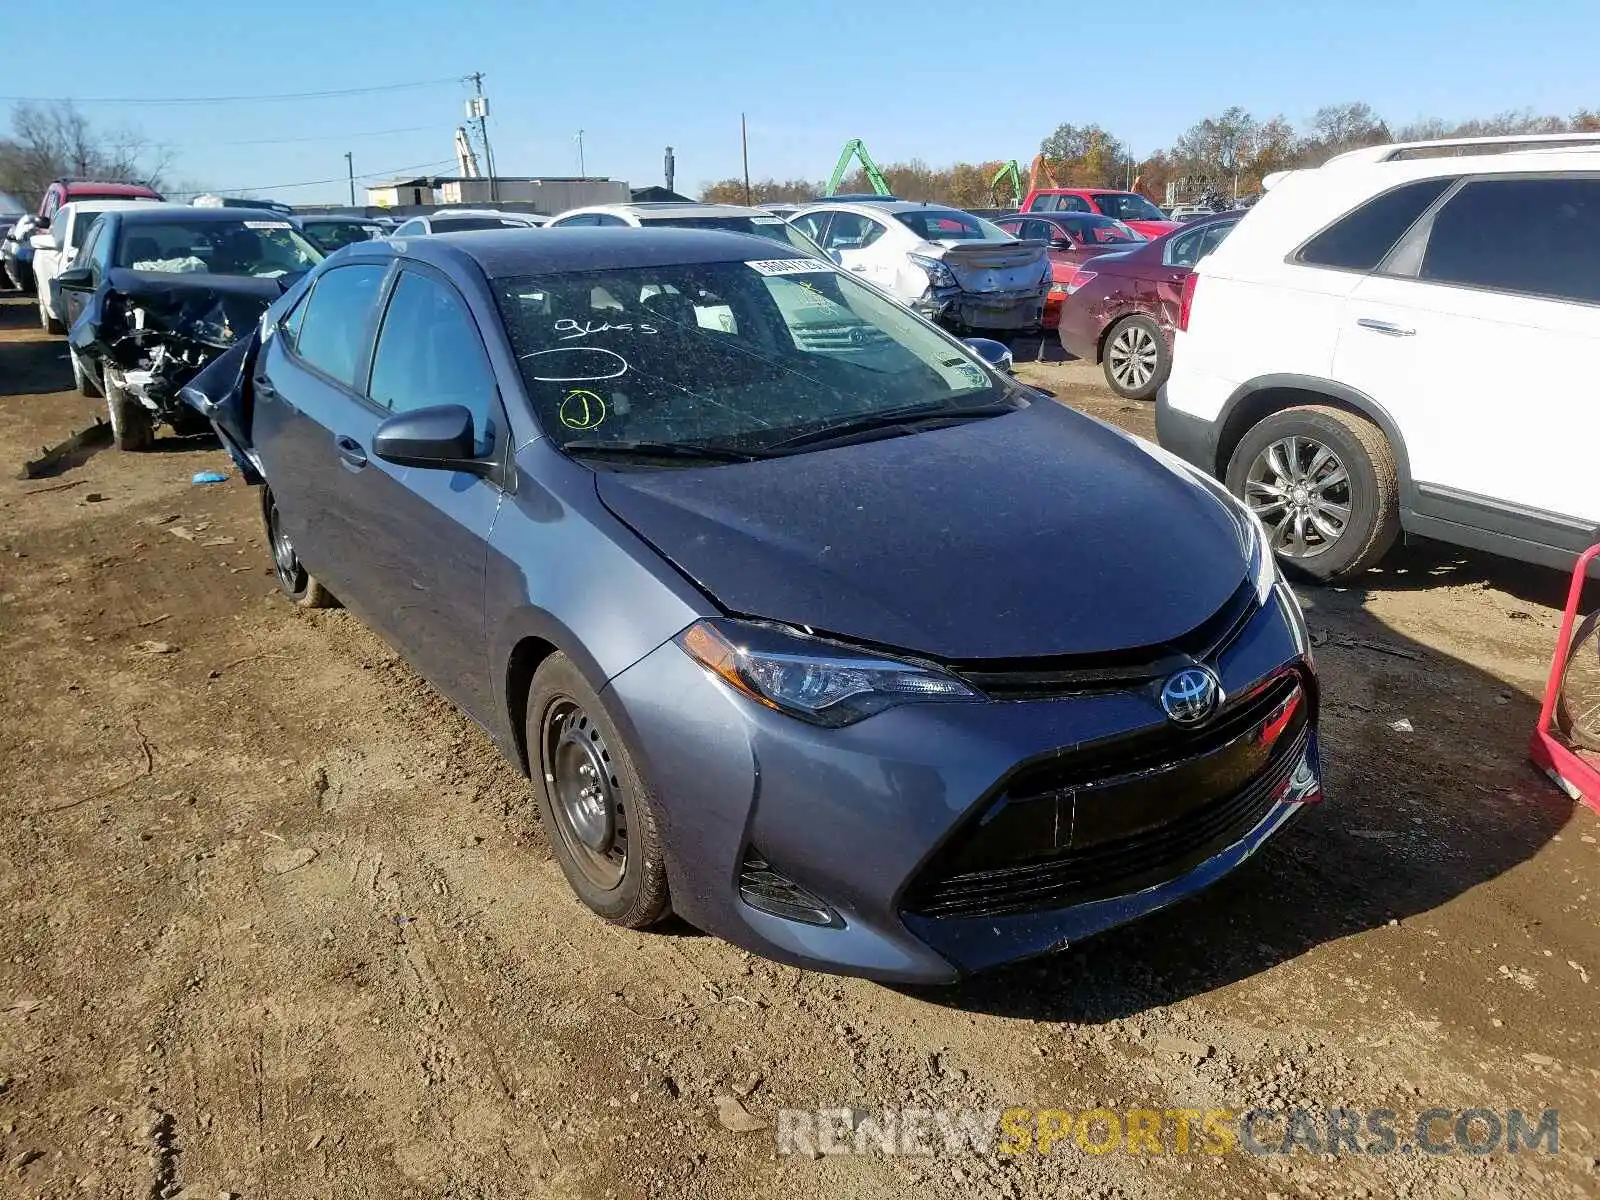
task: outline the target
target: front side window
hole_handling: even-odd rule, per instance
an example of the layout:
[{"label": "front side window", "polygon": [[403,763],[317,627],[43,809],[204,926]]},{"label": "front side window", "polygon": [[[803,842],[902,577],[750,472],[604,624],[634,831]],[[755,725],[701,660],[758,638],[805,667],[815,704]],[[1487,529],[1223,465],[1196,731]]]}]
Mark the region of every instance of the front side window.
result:
[{"label": "front side window", "polygon": [[1434,216],[1418,277],[1423,280],[1600,304],[1600,179],[1595,178],[1481,179],[1464,184]]},{"label": "front side window", "polygon": [[981,366],[966,348],[828,264],[793,257],[764,261],[684,264],[503,279],[495,282],[502,314],[538,421],[556,443],[580,453],[629,444],[757,454],[774,450],[787,439],[894,410],[930,414],[1015,401],[1012,387]]},{"label": "front side window", "polygon": [[299,328],[292,338],[296,353],[307,363],[331,378],[349,387],[358,387],[357,375],[366,347],[370,321],[387,268],[379,264],[354,264],[332,269],[317,278],[308,298],[297,308]]},{"label": "front side window", "polygon": [[958,210],[927,207],[894,213],[896,218],[918,236],[929,241],[959,240],[964,241],[1010,241],[1012,236],[989,221]]},{"label": "front side window", "polygon": [[1124,221],[1140,220],[1147,221],[1166,221],[1166,215],[1150,201],[1135,193],[1108,193],[1095,196],[1095,201],[1100,213]]},{"label": "front side window", "polygon": [[1374,270],[1417,219],[1455,180],[1448,178],[1432,178],[1400,186],[1370,199],[1309,240],[1296,256],[1298,262],[1308,265],[1363,271]]},{"label": "front side window", "polygon": [[180,218],[158,222],[141,222],[124,225],[115,265],[143,272],[190,274],[195,273],[271,278],[308,271],[324,258],[322,253],[286,220],[185,221]]},{"label": "front side window", "polygon": [[442,405],[460,405],[472,412],[478,454],[486,454],[493,448],[497,391],[494,376],[478,330],[462,298],[451,287],[409,269],[401,273],[388,305],[374,353],[369,394],[375,403],[396,413]]}]

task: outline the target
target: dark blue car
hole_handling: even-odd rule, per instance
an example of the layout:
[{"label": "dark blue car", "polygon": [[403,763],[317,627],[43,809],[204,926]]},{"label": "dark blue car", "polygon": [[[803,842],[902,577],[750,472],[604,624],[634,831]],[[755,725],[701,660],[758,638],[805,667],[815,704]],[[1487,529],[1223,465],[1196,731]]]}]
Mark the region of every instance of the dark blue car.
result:
[{"label": "dark blue car", "polygon": [[1229,872],[1321,794],[1316,737],[1317,691],[1302,618],[1254,519],[1214,484],[1156,448],[1042,398],[849,273],[771,240],[708,231],[580,229],[473,233],[351,245],[321,264],[268,311],[256,341],[235,347],[185,393],[212,419],[261,495],[278,578],[299,604],[346,603],[487,730],[531,779],[553,851],[580,899],[611,922],[643,928],[669,912],[774,959],[888,980],[933,982],[1054,949],[1182,898]]}]

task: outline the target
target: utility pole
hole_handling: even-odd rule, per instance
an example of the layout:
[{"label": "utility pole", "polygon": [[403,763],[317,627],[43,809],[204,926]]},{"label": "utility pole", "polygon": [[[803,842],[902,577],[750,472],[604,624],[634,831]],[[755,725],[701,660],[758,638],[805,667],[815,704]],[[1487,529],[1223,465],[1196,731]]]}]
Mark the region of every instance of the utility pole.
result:
[{"label": "utility pole", "polygon": [[671,192],[674,188],[675,174],[675,156],[673,147],[667,145],[664,158],[664,172],[666,189]]},{"label": "utility pole", "polygon": [[353,152],[346,151],[344,156],[347,162],[347,171],[349,175],[349,190],[350,204],[352,208],[356,206],[356,198],[353,168]]},{"label": "utility pole", "polygon": [[485,166],[489,177],[491,201],[498,201],[498,190],[497,175],[487,132],[488,101],[483,94],[482,86],[483,72],[475,72],[465,77],[474,84],[476,95],[469,101],[467,109],[468,115],[476,118],[484,151]]},{"label": "utility pole", "polygon": [[744,194],[746,207],[750,207],[752,202],[748,158],[748,146],[746,116],[741,111],[741,138],[744,181]]},{"label": "utility pole", "polygon": [[583,140],[584,134],[584,130],[580,128],[576,134],[576,141],[578,158],[579,174],[580,178],[586,178],[586,167],[584,153],[584,145]]}]

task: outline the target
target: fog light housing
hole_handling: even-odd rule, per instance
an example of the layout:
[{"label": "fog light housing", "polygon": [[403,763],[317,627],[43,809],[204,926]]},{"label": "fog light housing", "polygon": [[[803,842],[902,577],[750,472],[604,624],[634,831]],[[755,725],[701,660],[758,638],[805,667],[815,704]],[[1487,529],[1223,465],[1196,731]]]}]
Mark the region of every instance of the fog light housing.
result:
[{"label": "fog light housing", "polygon": [[807,924],[828,927],[843,927],[843,921],[831,907],[775,869],[752,847],[746,853],[739,880],[740,897],[753,908],[770,915]]}]

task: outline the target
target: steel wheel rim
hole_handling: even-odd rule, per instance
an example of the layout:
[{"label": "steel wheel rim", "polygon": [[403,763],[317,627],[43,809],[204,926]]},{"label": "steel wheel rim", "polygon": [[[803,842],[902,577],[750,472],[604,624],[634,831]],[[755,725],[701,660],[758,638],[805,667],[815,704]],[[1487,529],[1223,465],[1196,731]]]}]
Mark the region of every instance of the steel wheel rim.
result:
[{"label": "steel wheel rim", "polygon": [[590,884],[607,892],[619,887],[626,872],[628,844],[627,813],[616,763],[599,728],[576,701],[562,696],[548,707],[542,725],[545,780],[556,831],[572,861]]},{"label": "steel wheel rim", "polygon": [[1345,538],[1353,512],[1349,472],[1334,450],[1312,437],[1290,435],[1268,444],[1251,464],[1244,485],[1244,500],[1266,527],[1273,552],[1291,559],[1311,559],[1327,552]]},{"label": "steel wheel rim", "polygon": [[1155,339],[1143,325],[1130,325],[1121,330],[1112,341],[1107,357],[1113,377],[1120,385],[1131,390],[1146,387],[1155,374],[1159,351]]},{"label": "steel wheel rim", "polygon": [[299,594],[305,587],[305,573],[299,562],[291,541],[283,530],[278,510],[274,502],[269,511],[269,543],[277,577],[284,589],[293,596]]}]

